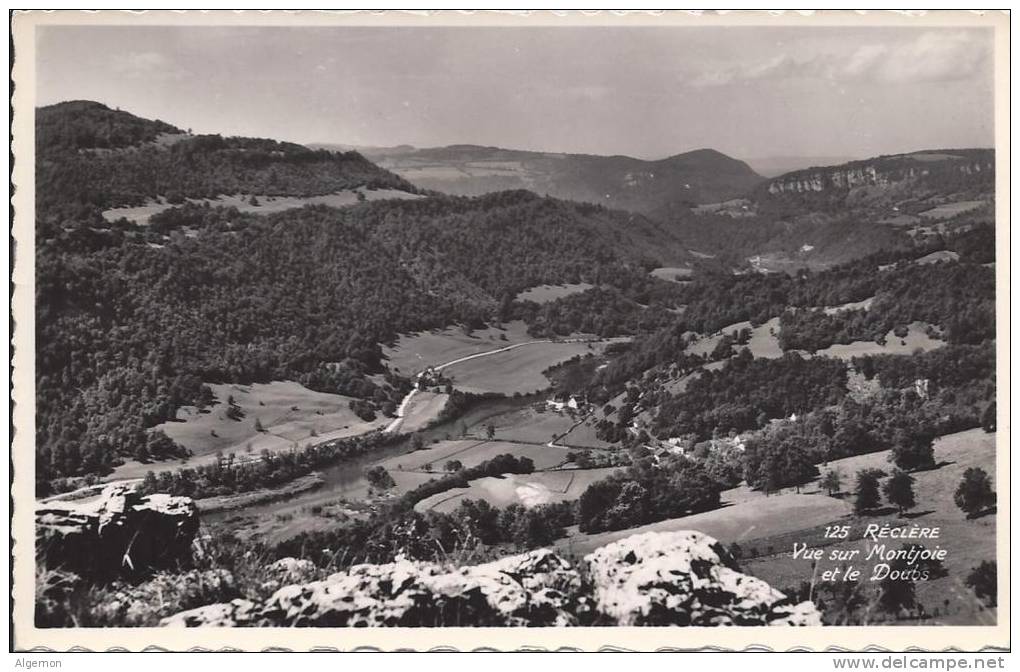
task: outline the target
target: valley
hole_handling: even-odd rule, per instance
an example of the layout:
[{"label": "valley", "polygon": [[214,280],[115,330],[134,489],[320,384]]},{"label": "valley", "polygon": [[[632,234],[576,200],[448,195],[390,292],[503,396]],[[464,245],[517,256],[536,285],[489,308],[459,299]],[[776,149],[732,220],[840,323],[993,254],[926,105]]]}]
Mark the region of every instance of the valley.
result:
[{"label": "valley", "polygon": [[[814,575],[788,549],[830,525],[909,520],[939,524],[952,536],[950,572],[916,587],[933,623],[976,623],[989,616],[959,579],[994,555],[994,504],[966,519],[953,495],[971,469],[995,480],[996,359],[994,175],[992,150],[960,149],[877,157],[762,178],[743,162],[713,150],[688,151],[654,162],[625,157],[529,152],[468,145],[339,152],[262,139],[198,135],[86,100],[40,108],[37,211],[36,496],[52,507],[63,494],[82,505],[99,500],[103,483],[195,501],[212,558],[304,559],[326,572],[406,557],[428,562],[481,561],[548,546],[573,559],[637,532],[696,530],[722,541],[746,571],[792,594]],[[912,499],[897,512],[886,489],[893,479],[912,482]],[[875,478],[877,502],[858,505],[860,482]],[[881,622],[908,623],[923,617],[911,616],[886,609]],[[932,608],[946,592],[954,595],[935,617]]]}]

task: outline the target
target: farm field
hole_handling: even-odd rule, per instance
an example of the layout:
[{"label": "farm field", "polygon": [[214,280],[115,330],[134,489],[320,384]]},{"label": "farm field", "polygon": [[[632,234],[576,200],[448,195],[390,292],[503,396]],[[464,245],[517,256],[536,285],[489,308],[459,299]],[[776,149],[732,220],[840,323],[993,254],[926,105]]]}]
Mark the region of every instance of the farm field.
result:
[{"label": "farm field", "polygon": [[[358,418],[349,407],[350,397],[312,391],[293,381],[276,381],[266,384],[237,385],[231,384],[210,384],[217,402],[203,413],[193,406],[178,409],[178,421],[167,422],[156,426],[172,439],[191,450],[194,454],[188,461],[189,466],[214,461],[216,452],[244,454],[250,452],[256,454],[265,449],[276,451],[285,450],[331,439],[357,435],[385,426],[390,420],[382,416],[369,423]],[[175,462],[145,464],[131,460],[115,469],[105,480],[139,478],[149,471],[173,468],[179,465]],[[226,415],[230,396],[243,414],[240,420],[232,420]],[[256,418],[264,428],[263,433],[255,430]]]},{"label": "farm field", "polygon": [[985,200],[975,200],[973,201],[961,201],[942,204],[921,213],[920,216],[924,218],[935,219],[948,219],[960,214],[966,212],[976,209],[986,204]]},{"label": "farm field", "polygon": [[503,328],[491,327],[466,334],[462,328],[452,327],[441,330],[401,335],[395,345],[383,347],[383,352],[388,361],[390,368],[405,375],[416,373],[428,366],[434,366],[466,356],[494,350],[510,345],[537,340],[528,335],[524,321],[514,321],[504,324]]},{"label": "farm field", "polygon": [[595,426],[597,419],[593,416],[588,418],[565,435],[559,438],[556,442],[560,445],[579,448],[608,448],[614,445],[597,438]]},{"label": "farm field", "polygon": [[659,279],[676,282],[689,282],[688,278],[693,274],[693,270],[685,267],[661,267],[652,270],[650,274]]},{"label": "farm field", "polygon": [[[391,199],[413,199],[421,196],[402,191],[388,189],[372,190],[359,189],[342,191],[318,196],[302,197],[254,195],[258,205],[251,205],[251,196],[233,195],[222,195],[213,199],[186,199],[193,203],[201,203],[208,200],[212,206],[235,207],[240,211],[245,213],[268,214],[309,205],[326,205],[332,207],[343,207],[359,203],[359,193],[368,201]],[[101,214],[108,221],[114,221],[122,217],[141,225],[147,225],[152,216],[175,206],[165,201],[147,203],[141,206],[108,209]]]},{"label": "farm field", "polygon": [[[442,474],[444,470],[444,464],[450,460],[457,460],[467,469],[500,455],[509,453],[517,457],[527,457],[534,462],[536,470],[547,469],[564,464],[567,460],[567,450],[540,445],[515,443],[497,440],[491,441],[485,440],[466,439],[462,440],[441,441],[425,449],[389,458],[378,463],[394,475],[400,472],[416,472]],[[431,470],[424,467],[431,464]]]},{"label": "farm field", "polygon": [[515,298],[516,300],[529,301],[541,304],[547,303],[555,300],[561,298],[586,291],[593,288],[595,286],[588,283],[579,283],[575,284],[553,285],[542,285],[530,288],[518,294]]},{"label": "farm field", "polygon": [[[751,337],[746,346],[754,358],[778,358],[783,356],[783,352],[779,346],[778,335],[780,330],[779,317],[771,319],[759,326],[751,329]],[[751,325],[747,323],[740,328]]]},{"label": "farm field", "polygon": [[447,402],[449,395],[425,390],[418,390],[413,396],[404,411],[404,416],[396,427],[397,431],[407,433],[421,430],[438,417]]},{"label": "farm field", "polygon": [[435,495],[419,502],[414,509],[418,511],[428,511],[449,512],[455,510],[464,500],[483,499],[499,509],[514,504],[530,507],[548,503],[575,500],[594,482],[604,479],[616,470],[615,467],[585,470],[563,470],[540,472],[530,474],[483,478],[471,482],[469,488],[460,488]]},{"label": "farm field", "polygon": [[573,357],[601,351],[606,343],[560,342],[547,342],[529,345],[505,352],[452,365],[444,369],[443,374],[452,379],[456,389],[477,394],[492,392],[510,395],[517,393],[524,394],[545,390],[551,384],[542,372]]},{"label": "farm field", "polygon": [[872,341],[857,341],[847,344],[835,344],[824,349],[817,351],[816,355],[849,359],[856,356],[879,354],[893,354],[908,355],[919,349],[927,351],[941,347],[945,345],[945,341],[929,337],[926,332],[927,325],[917,322],[909,324],[907,337],[900,339],[891,330],[886,336],[886,342],[884,346]]},{"label": "farm field", "polygon": [[[496,439],[507,441],[516,441],[528,443],[547,443],[555,436],[559,437],[570,429],[576,422],[566,414],[551,410],[538,411],[531,405],[490,419],[488,423],[493,426]],[[480,425],[473,428],[470,433],[478,438],[484,438],[486,427]]]}]

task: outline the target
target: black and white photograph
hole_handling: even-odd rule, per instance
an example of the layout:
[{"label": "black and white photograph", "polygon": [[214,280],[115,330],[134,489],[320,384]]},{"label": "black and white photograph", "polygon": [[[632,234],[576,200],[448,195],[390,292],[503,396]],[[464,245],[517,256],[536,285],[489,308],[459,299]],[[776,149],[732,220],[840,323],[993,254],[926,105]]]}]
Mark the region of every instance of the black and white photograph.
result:
[{"label": "black and white photograph", "polygon": [[1008,12],[733,14],[154,12],[13,12],[13,90],[13,650],[264,647],[517,648],[517,644],[681,648],[917,646],[929,650],[1009,646],[1008,314]]}]

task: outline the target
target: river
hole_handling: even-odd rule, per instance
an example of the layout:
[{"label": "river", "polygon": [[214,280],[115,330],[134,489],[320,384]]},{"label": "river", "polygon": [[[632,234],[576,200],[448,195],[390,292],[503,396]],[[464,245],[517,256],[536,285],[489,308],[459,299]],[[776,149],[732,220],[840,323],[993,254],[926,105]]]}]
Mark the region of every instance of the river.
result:
[{"label": "river", "polygon": [[[343,499],[353,500],[364,499],[368,494],[369,486],[364,476],[365,469],[390,458],[412,452],[410,437],[404,440],[340,462],[320,471],[325,483],[317,489],[299,494],[289,499],[258,504],[239,510],[219,511],[203,515],[201,520],[208,525],[240,517],[256,516],[261,517],[298,512],[302,509]],[[474,403],[469,409],[459,416],[418,432],[427,446],[435,440],[459,437],[464,429],[469,430],[496,416],[525,407],[541,399],[543,395],[528,395],[519,397],[482,399]]]}]

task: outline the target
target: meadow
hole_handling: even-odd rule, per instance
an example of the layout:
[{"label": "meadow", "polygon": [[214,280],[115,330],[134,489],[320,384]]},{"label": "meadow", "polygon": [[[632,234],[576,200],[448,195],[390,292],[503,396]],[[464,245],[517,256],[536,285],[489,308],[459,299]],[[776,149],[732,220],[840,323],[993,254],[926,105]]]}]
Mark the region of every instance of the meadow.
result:
[{"label": "meadow", "polygon": [[[389,420],[381,416],[369,423],[358,418],[349,407],[351,397],[312,391],[293,381],[276,381],[265,384],[236,385],[232,384],[209,384],[217,402],[203,411],[191,406],[182,407],[177,413],[177,420],[163,423],[156,427],[193,452],[188,464],[193,465],[214,461],[217,453],[257,454],[263,450],[280,451],[337,438],[357,435],[385,426]],[[158,471],[175,465],[160,463],[143,463],[128,459],[104,480],[116,480],[142,477],[150,470]],[[232,419],[228,415],[230,397],[240,411],[239,419]],[[256,419],[264,431],[256,431]]]},{"label": "meadow", "polygon": [[[362,200],[371,201],[389,199],[397,199],[420,198],[420,196],[403,191],[388,189],[369,190],[360,188],[355,190],[347,190],[323,195],[306,197],[254,195],[222,195],[212,199],[186,199],[194,203],[209,202],[211,206],[234,207],[245,213],[268,214],[309,205],[324,205],[332,207],[343,207],[357,204]],[[164,200],[158,199],[141,206],[106,209],[102,214],[107,221],[115,221],[123,217],[139,225],[147,225],[152,216],[175,206]]]},{"label": "meadow", "polygon": [[594,285],[587,283],[577,283],[575,284],[553,285],[542,285],[530,288],[518,294],[515,299],[519,301],[531,301],[540,304],[546,303],[594,288]]},{"label": "meadow", "polygon": [[543,342],[492,355],[455,364],[444,369],[443,374],[453,380],[455,388],[464,391],[479,394],[491,392],[507,395],[533,393],[549,388],[550,382],[542,372],[575,356],[600,352],[605,343],[565,342]]},{"label": "meadow", "polygon": [[857,341],[847,344],[835,344],[816,352],[818,356],[836,357],[847,360],[857,356],[889,354],[906,355],[912,354],[917,350],[928,351],[944,346],[945,341],[928,336],[926,323],[914,322],[909,325],[908,332],[904,338],[897,337],[891,329],[885,336],[885,344],[881,345],[873,341]]},{"label": "meadow", "polygon": [[463,357],[494,350],[510,345],[537,340],[527,334],[527,327],[523,321],[512,321],[496,327],[467,331],[459,327],[400,335],[396,342],[383,348],[384,355],[390,368],[406,376],[419,372],[428,366],[436,366]]}]

